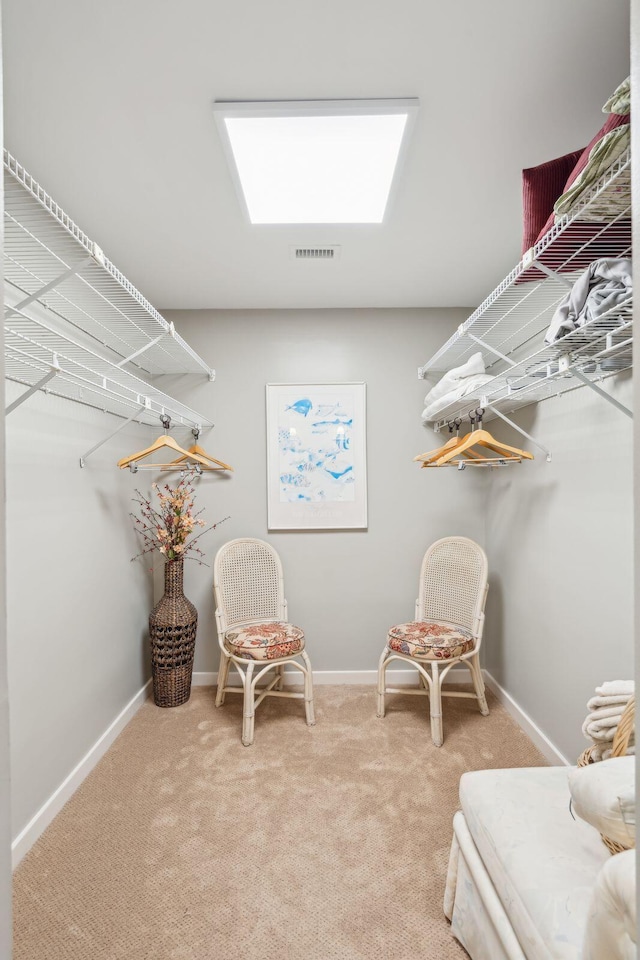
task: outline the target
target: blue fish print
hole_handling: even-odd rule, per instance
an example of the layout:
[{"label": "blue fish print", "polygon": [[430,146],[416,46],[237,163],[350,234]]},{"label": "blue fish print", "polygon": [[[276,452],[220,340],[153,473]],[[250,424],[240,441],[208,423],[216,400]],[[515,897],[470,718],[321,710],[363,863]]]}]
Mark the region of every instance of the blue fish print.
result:
[{"label": "blue fish print", "polygon": [[349,466],[342,471],[336,471],[325,468],[329,474],[337,480],[342,478],[353,469],[352,466]]},{"label": "blue fish print", "polygon": [[302,398],[284,409],[286,411],[292,410],[302,416],[306,417],[309,413],[312,407],[312,402],[307,398]]},{"label": "blue fish print", "polygon": [[337,412],[341,406],[340,402],[336,403],[332,403],[322,404],[318,405],[315,411],[314,410],[316,416],[324,418],[332,414]]},{"label": "blue fish print", "polygon": [[309,486],[309,481],[303,476],[299,474],[284,474],[280,476],[280,484],[292,486]]},{"label": "blue fish print", "polygon": [[333,420],[323,420],[312,423],[312,427],[329,426],[333,425],[340,426],[351,426],[353,421],[350,419],[341,418],[337,418]]}]

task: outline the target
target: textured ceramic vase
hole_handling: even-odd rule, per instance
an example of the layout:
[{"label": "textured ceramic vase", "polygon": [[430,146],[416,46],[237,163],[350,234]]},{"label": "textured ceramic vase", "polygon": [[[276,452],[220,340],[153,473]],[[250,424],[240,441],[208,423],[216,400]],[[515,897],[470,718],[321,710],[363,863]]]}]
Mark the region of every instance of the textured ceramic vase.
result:
[{"label": "textured ceramic vase", "polygon": [[166,561],[164,594],[149,616],[154,700],[159,707],[172,707],[185,703],[190,695],[197,624],[197,609],[183,594],[183,560]]}]

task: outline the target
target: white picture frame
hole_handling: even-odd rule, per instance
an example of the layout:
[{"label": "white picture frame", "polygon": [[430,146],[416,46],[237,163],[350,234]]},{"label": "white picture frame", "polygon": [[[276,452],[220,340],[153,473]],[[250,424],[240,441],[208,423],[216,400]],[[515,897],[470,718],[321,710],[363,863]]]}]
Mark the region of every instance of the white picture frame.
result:
[{"label": "white picture frame", "polygon": [[367,529],[366,430],[366,385],[362,382],[341,383],[271,383],[266,385],[268,530],[286,530]]}]

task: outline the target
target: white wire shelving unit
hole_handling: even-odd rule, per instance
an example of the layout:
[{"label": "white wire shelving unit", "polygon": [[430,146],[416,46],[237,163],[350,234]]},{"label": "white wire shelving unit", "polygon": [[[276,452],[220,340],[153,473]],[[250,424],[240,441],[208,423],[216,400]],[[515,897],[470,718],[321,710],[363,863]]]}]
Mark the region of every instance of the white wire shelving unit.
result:
[{"label": "white wire shelving unit", "polygon": [[[433,425],[437,431],[481,405],[485,408],[484,420],[502,417],[522,407],[586,385],[631,417],[631,412],[600,387],[600,382],[632,367],[632,300],[631,295],[614,309],[546,347],[543,340],[556,309],[581,273],[597,258],[631,256],[631,176],[629,150],[614,163],[571,213],[560,219],[423,367],[418,368],[418,378],[435,377],[461,364],[480,349],[487,372],[495,378],[473,393],[440,410]],[[604,222],[603,206],[615,194],[616,212],[614,219]]]},{"label": "white wire shelving unit", "polygon": [[38,390],[90,406],[130,422],[157,424],[161,415],[169,415],[175,423],[197,429],[211,424],[208,419],[150,384],[147,379],[161,374],[195,374],[214,380],[215,373],[101,251],[9,153],[4,150],[4,174],[5,376],[28,389],[5,409],[9,413]]}]

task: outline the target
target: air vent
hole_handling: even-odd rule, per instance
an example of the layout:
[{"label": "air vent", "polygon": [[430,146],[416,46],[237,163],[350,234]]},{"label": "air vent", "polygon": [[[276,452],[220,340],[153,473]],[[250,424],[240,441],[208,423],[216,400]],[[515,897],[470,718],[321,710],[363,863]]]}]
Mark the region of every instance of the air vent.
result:
[{"label": "air vent", "polygon": [[318,260],[329,261],[339,259],[341,246],[337,245],[327,247],[307,247],[299,246],[291,247],[291,255],[294,259],[305,260]]}]

